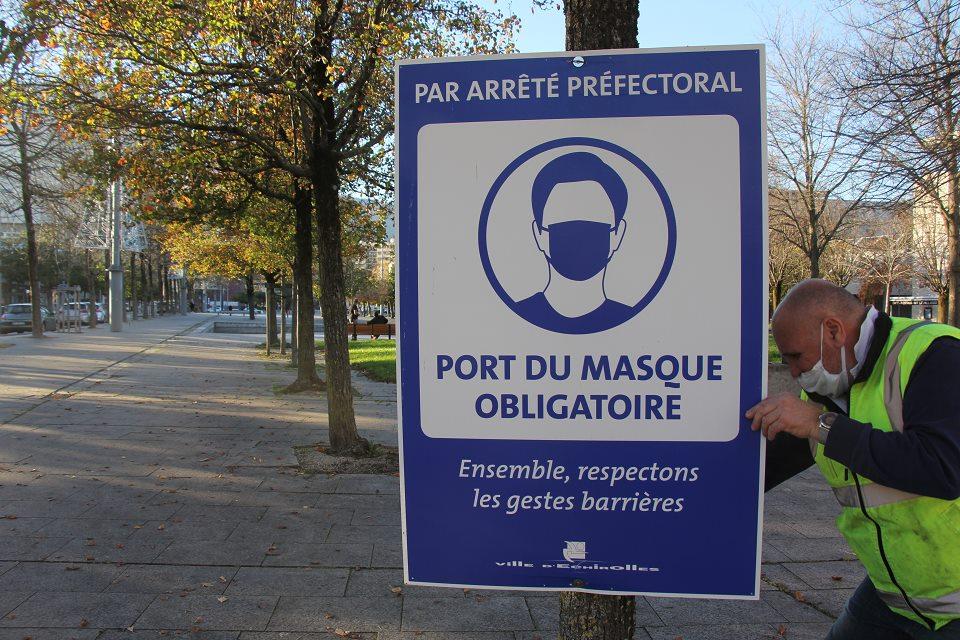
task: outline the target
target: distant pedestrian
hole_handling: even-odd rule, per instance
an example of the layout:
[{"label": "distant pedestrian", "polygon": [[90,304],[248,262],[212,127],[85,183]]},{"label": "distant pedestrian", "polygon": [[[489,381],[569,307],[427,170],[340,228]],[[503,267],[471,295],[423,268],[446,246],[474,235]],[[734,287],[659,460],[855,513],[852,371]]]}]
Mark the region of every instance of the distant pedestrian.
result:
[{"label": "distant pedestrian", "polygon": [[[367,324],[374,325],[382,325],[389,324],[389,320],[385,317],[384,317],[378,310],[372,319]],[[371,335],[374,340],[378,339],[379,335]]]}]

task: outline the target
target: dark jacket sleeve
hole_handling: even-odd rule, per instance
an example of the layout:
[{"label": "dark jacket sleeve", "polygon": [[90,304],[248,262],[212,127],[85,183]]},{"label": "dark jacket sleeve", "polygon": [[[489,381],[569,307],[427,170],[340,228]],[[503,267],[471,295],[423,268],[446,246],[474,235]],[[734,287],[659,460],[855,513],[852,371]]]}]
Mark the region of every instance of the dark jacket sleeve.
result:
[{"label": "dark jacket sleeve", "polygon": [[825,455],[845,465],[854,472],[880,484],[919,495],[951,500],[960,497],[960,341],[949,337],[935,340],[914,367],[903,399],[904,433],[884,432],[841,415],[835,422],[825,445]]},{"label": "dark jacket sleeve", "polygon": [[772,441],[768,441],[766,447],[765,480],[765,492],[815,464],[808,440],[799,438],[786,433],[781,433]]}]

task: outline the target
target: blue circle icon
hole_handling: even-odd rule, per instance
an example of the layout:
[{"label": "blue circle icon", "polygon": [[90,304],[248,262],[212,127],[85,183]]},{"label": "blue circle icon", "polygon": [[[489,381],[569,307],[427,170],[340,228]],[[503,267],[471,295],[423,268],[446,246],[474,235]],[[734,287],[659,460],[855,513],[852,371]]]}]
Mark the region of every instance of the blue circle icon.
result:
[{"label": "blue circle icon", "polygon": [[[506,306],[526,321],[548,331],[566,334],[592,334],[612,329],[635,317],[659,294],[670,272],[676,251],[676,219],[670,199],[661,181],[645,162],[623,147],[605,140],[586,137],[568,137],[545,142],[526,151],[509,163],[492,184],[482,205],[478,233],[480,257],[487,279]],[[515,214],[529,217],[531,239],[547,264],[547,284],[542,290],[521,299],[514,299],[500,282],[491,263],[488,247],[488,232],[491,210],[505,182],[521,167],[541,153],[570,147],[567,152],[553,158],[540,169],[529,188],[530,204]],[[623,254],[623,238],[630,233],[642,233],[642,229],[631,229],[625,216],[629,199],[626,181],[614,167],[592,152],[591,148],[615,155],[639,170],[653,188],[662,206],[665,226],[664,258],[651,285],[635,304],[625,304],[606,296],[607,267]],[[639,226],[636,220],[630,220],[631,225]]]}]

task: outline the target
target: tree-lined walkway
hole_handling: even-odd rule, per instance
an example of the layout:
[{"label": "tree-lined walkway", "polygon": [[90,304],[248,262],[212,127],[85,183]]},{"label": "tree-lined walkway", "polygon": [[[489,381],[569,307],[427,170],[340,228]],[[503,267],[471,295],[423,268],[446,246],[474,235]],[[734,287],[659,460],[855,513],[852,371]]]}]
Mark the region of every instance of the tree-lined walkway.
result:
[{"label": "tree-lined walkway", "polygon": [[[274,393],[296,375],[277,360],[260,360],[252,347],[261,337],[197,333],[189,319],[156,320],[154,333],[52,338],[38,345],[26,339],[0,352],[0,406],[5,416],[0,427],[0,639],[90,639],[188,637],[209,640],[268,640],[349,637],[374,639],[546,640],[555,636],[558,602],[553,594],[402,587],[398,479],[393,476],[298,476],[293,446],[325,440],[325,397]],[[638,638],[820,638],[861,574],[832,525],[833,504],[824,484],[808,473],[768,495],[764,595],[758,603],[649,598],[638,602]],[[396,443],[396,420],[392,386],[356,380],[358,423],[363,436],[377,442]],[[48,344],[71,348],[67,365],[52,367]]]}]

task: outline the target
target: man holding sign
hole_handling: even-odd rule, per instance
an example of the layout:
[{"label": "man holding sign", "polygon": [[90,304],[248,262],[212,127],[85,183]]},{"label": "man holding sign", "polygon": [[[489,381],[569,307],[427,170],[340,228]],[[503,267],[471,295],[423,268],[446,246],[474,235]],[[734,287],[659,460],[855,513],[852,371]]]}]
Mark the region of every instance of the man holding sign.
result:
[{"label": "man holding sign", "polygon": [[862,306],[856,297],[828,281],[810,280],[797,284],[784,299],[773,317],[773,334],[786,363],[804,391],[800,398],[787,393],[769,397],[750,409],[745,416],[772,441],[781,433],[790,435],[771,444],[768,455],[768,488],[815,461],[843,507],[837,525],[869,573],[828,636],[834,640],[924,638],[960,638],[960,472],[960,397],[955,386],[960,377],[960,331],[950,326],[893,317]]}]

